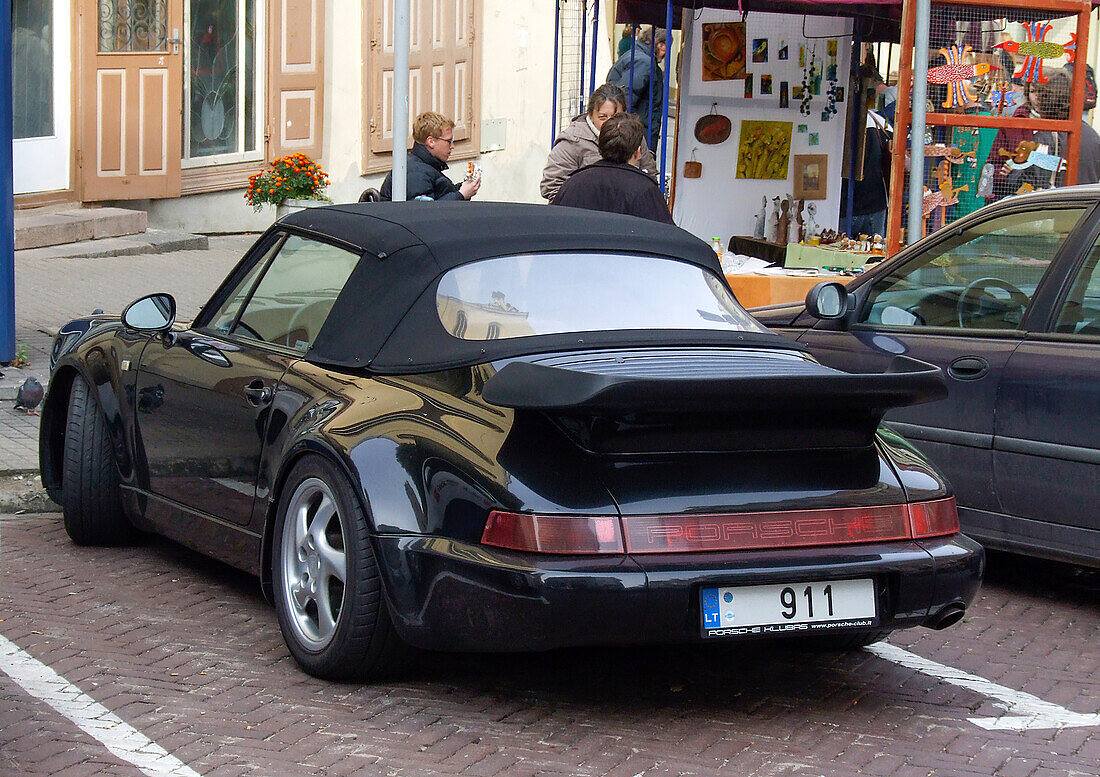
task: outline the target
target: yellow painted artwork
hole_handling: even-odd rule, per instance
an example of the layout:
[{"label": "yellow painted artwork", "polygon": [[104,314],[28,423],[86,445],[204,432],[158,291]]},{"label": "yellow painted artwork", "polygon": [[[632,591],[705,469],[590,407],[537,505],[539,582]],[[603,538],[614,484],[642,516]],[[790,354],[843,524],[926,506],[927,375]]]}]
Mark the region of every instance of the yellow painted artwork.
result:
[{"label": "yellow painted artwork", "polygon": [[793,122],[750,120],[741,120],[740,138],[736,177],[747,179],[788,179],[788,173],[793,127]]}]

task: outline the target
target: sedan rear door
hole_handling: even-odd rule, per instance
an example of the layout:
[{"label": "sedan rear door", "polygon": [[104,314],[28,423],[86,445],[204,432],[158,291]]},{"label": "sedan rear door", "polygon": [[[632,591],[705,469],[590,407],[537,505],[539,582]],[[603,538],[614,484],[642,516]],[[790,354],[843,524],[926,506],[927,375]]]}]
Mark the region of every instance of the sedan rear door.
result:
[{"label": "sedan rear door", "polygon": [[859,308],[849,331],[843,331],[832,322],[823,321],[799,338],[826,362],[832,349],[849,352],[864,348],[883,353],[902,354],[941,366],[947,375],[950,396],[943,401],[892,410],[886,418],[942,468],[954,486],[960,507],[996,511],[999,506],[994,486],[992,456],[995,408],[999,381],[1011,356],[1023,341],[1032,299],[1044,282],[1045,275],[1087,209],[1075,204],[1056,207],[1046,204],[1042,207],[1008,207],[986,218],[948,232],[918,254],[884,267],[857,291]]},{"label": "sedan rear door", "polygon": [[981,537],[991,543],[1030,549],[1063,559],[1100,561],[1100,511],[1095,500],[1100,491],[1100,239],[1088,250],[1064,263],[1066,282],[1055,291],[1047,331],[1031,333],[1014,353],[1005,369],[997,406],[994,447],[994,475],[1004,515],[979,515]]}]

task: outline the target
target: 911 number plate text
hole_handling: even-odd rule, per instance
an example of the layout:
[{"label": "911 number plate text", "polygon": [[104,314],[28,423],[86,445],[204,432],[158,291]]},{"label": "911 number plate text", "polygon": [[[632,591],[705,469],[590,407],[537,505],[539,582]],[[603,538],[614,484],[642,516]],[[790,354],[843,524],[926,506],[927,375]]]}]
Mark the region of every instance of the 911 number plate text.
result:
[{"label": "911 number plate text", "polygon": [[846,628],[872,627],[878,624],[874,582],[870,579],[728,587],[702,588],[702,635],[706,637],[759,635],[829,631]]}]

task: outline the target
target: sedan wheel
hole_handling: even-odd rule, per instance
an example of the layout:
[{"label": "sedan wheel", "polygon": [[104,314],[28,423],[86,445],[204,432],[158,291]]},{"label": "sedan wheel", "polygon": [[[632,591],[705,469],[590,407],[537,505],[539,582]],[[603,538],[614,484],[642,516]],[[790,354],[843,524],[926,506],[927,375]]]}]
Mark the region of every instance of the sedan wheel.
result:
[{"label": "sedan wheel", "polygon": [[288,477],[280,499],[273,544],[273,567],[276,607],[283,636],[292,654],[305,671],[315,676],[330,679],[359,679],[389,673],[399,668],[406,652],[395,632],[383,597],[377,562],[369,539],[367,517],[347,478],[326,459],[311,455],[295,465]]}]

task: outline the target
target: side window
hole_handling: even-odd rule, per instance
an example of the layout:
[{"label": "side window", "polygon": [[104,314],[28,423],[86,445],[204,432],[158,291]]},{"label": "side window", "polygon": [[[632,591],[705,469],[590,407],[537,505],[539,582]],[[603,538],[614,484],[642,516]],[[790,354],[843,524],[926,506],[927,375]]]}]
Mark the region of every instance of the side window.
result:
[{"label": "side window", "polygon": [[1056,332],[1100,337],[1100,241],[1095,245],[1074,281],[1069,294],[1060,311],[1055,328]]},{"label": "side window", "polygon": [[236,321],[242,307],[256,284],[257,280],[269,264],[281,244],[281,240],[275,240],[261,258],[256,261],[210,319],[207,326],[220,334],[228,334]]},{"label": "side window", "polygon": [[301,351],[307,351],[327,318],[336,299],[359,260],[359,256],[347,250],[316,241],[293,235],[286,239],[256,287],[233,331],[241,336]]},{"label": "side window", "polygon": [[941,242],[877,282],[860,317],[860,322],[896,326],[977,329],[1017,329],[1041,279],[1061,246],[1084,212],[1084,208],[1064,208],[1003,215],[978,224]]}]

